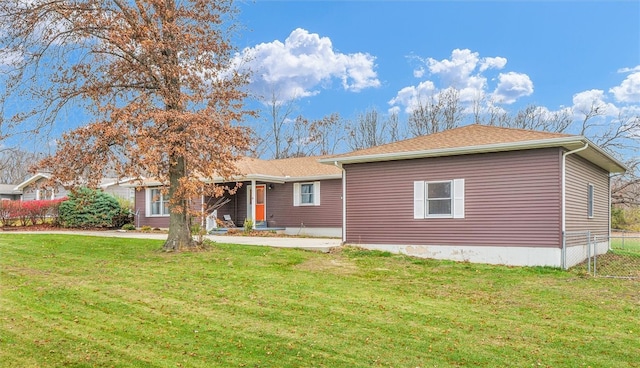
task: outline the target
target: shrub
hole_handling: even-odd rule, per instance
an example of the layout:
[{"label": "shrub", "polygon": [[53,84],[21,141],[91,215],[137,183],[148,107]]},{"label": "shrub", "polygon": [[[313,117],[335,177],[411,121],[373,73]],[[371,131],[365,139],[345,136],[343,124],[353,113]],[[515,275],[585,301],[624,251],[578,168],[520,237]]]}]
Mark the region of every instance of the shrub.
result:
[{"label": "shrub", "polygon": [[0,200],[0,222],[1,220],[3,226],[9,226],[10,222],[12,218],[13,209],[15,205],[16,201]]},{"label": "shrub", "polygon": [[253,232],[253,221],[250,219],[245,219],[244,224],[244,232],[246,233],[250,233],[252,230]]},{"label": "shrub", "polygon": [[0,201],[0,220],[3,226],[9,226],[13,222],[20,226],[35,225],[38,223],[44,223],[48,218],[55,225],[57,222],[59,204],[67,199],[62,197],[62,199],[50,200],[16,201]]},{"label": "shrub", "polygon": [[149,226],[145,226],[147,225],[141,227],[141,231],[146,232],[148,232],[152,230],[153,229]]},{"label": "shrub", "polygon": [[124,230],[134,230],[136,229],[135,225],[131,224],[132,223],[129,223],[125,224],[121,227],[123,231]]},{"label": "shrub", "polygon": [[121,213],[121,208],[116,198],[104,192],[86,188],[81,188],[69,194],[69,199],[61,204],[59,208],[59,215],[60,223],[66,227],[114,227],[114,221]]}]

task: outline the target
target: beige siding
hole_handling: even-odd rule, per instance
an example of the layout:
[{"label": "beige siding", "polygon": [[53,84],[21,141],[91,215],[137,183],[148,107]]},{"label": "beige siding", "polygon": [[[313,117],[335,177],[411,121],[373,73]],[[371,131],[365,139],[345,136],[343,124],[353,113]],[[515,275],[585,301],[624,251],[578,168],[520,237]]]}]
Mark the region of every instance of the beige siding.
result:
[{"label": "beige siding", "polygon": [[[372,163],[345,165],[347,192],[347,243],[384,244],[506,246],[561,247],[560,148],[532,150]],[[435,181],[465,179],[465,219],[413,219],[413,181]]]},{"label": "beige siding", "polygon": [[134,188],[125,187],[118,185],[112,185],[105,188],[104,187],[104,192],[105,192],[114,196],[115,197],[130,200],[132,199],[132,195],[135,190]]},{"label": "beige siding", "polygon": [[[609,176],[607,171],[598,167],[576,155],[568,155],[566,158],[566,228],[567,232],[581,232],[590,231],[594,235],[607,235],[609,230]],[[587,211],[588,186],[591,183],[594,187],[594,217],[589,219]]]},{"label": "beige siding", "polygon": [[[36,200],[37,196],[36,192],[39,190],[41,191],[41,198],[39,199],[51,199],[50,193],[44,198],[42,197],[44,194],[44,187],[46,183],[47,179],[40,179],[33,183],[32,183],[23,189],[22,200],[25,201],[32,200]],[[67,196],[68,191],[61,186],[57,186],[54,194],[56,199],[62,198]]]}]

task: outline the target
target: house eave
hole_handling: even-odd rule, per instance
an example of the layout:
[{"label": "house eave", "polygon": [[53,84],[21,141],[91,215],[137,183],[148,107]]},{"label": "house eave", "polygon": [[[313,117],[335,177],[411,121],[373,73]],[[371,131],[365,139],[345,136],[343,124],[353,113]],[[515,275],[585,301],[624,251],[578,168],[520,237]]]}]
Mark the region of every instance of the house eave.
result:
[{"label": "house eave", "polygon": [[320,163],[331,165],[340,164],[340,165],[349,164],[404,160],[433,157],[439,157],[510,151],[556,147],[563,147],[570,150],[584,146],[585,143],[589,143],[590,149],[579,155],[586,159],[607,170],[611,173],[620,173],[626,171],[626,166],[594,144],[584,137],[580,136],[566,137],[528,141],[503,143],[475,146],[449,148],[387,153],[356,156],[338,157],[319,159]]},{"label": "house eave", "polygon": [[45,178],[43,179],[48,179],[51,177],[50,174],[42,173],[36,173],[36,174],[19,184],[14,188],[14,191],[18,191],[22,192],[24,188],[32,183],[37,181],[40,179]]}]

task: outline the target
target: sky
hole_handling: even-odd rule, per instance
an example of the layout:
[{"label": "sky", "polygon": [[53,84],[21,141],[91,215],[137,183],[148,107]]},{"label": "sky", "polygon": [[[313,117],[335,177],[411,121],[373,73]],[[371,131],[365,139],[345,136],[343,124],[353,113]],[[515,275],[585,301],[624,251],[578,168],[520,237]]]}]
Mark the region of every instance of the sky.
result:
[{"label": "sky", "polygon": [[[240,0],[238,20],[241,26],[232,38],[238,49],[237,58],[253,70],[252,81],[248,88],[255,96],[268,96],[275,92],[281,101],[295,101],[296,114],[314,120],[336,112],[348,120],[372,108],[384,114],[397,112],[402,122],[420,99],[451,87],[459,88],[461,101],[467,107],[481,95],[493,106],[512,113],[530,104],[542,106],[550,112],[571,108],[575,111],[586,109],[595,101],[607,107],[606,113],[610,119],[620,114],[640,114],[640,1],[427,1],[292,1]],[[80,125],[88,118],[80,112],[71,110],[61,117],[53,136],[68,128]],[[246,121],[259,132],[266,127],[263,119]],[[264,109],[264,104],[253,102],[251,106]]]},{"label": "sky", "polygon": [[270,1],[241,2],[239,19],[244,28],[234,39],[241,55],[253,57],[249,64],[254,71],[250,87],[253,93],[269,96],[274,90],[282,100],[296,98],[297,114],[314,119],[336,112],[349,119],[372,107],[383,113],[398,112],[401,118],[411,111],[419,97],[432,94],[451,86],[459,88],[461,101],[468,104],[478,96],[489,97],[493,105],[512,112],[531,104],[543,106],[551,112],[571,107],[577,110],[588,108],[593,100],[605,105],[609,116],[616,116],[620,113],[640,113],[640,1]]}]

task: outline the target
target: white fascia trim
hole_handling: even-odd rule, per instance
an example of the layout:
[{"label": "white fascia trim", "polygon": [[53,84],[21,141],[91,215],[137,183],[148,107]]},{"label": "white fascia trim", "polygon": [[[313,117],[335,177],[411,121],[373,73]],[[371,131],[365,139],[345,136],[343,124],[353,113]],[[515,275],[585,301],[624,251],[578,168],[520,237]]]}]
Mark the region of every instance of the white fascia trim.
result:
[{"label": "white fascia trim", "polygon": [[220,183],[231,182],[254,181],[259,181],[279,184],[283,184],[285,182],[282,177],[266,175],[254,174],[249,175],[241,176],[234,176],[230,178],[214,177],[213,179],[209,178],[203,178],[202,181],[206,183]]},{"label": "white fascia trim", "polygon": [[321,180],[336,179],[341,179],[343,175],[337,174],[310,176],[297,177],[285,176],[285,177],[265,175],[251,174],[251,175],[232,177],[233,178],[224,179],[220,177],[214,178],[213,180],[209,179],[203,180],[204,182],[211,183],[221,183],[233,181],[239,182],[242,181],[250,181],[252,180],[270,183],[281,184],[288,182],[317,181]]},{"label": "white fascia trim", "polygon": [[13,189],[16,191],[22,191],[25,187],[34,182],[42,178],[47,179],[48,179],[52,176],[51,175],[46,173],[36,173],[36,174],[19,184]]},{"label": "white fascia trim", "polygon": [[[124,184],[128,183],[130,181],[135,180],[132,178],[125,178],[125,179],[108,182],[100,185],[100,188],[106,188],[115,185],[125,186]],[[133,186],[131,185],[127,185],[127,187]]]},{"label": "white fascia trim", "polygon": [[436,157],[507,151],[542,148],[557,147],[563,147],[571,149],[571,145],[576,145],[583,146],[586,142],[592,148],[612,162],[617,166],[624,171],[627,168],[617,160],[582,136],[573,136],[571,137],[565,137],[530,141],[503,143],[486,145],[427,150],[388,153],[345,157],[339,157],[320,159],[319,162],[325,164],[334,165],[338,163],[344,164],[374,162],[413,159],[417,158]]},{"label": "white fascia trim", "polygon": [[308,176],[298,177],[288,177],[290,176],[285,177],[285,181],[288,182],[294,182],[313,181],[317,181],[335,179],[340,179],[342,178],[342,174],[331,174],[329,175]]},{"label": "white fascia trim", "polygon": [[152,187],[167,186],[167,184],[159,182],[160,181],[145,181],[147,182],[137,183],[129,183],[121,184],[122,187],[130,188],[134,188],[143,187],[143,188]]}]

